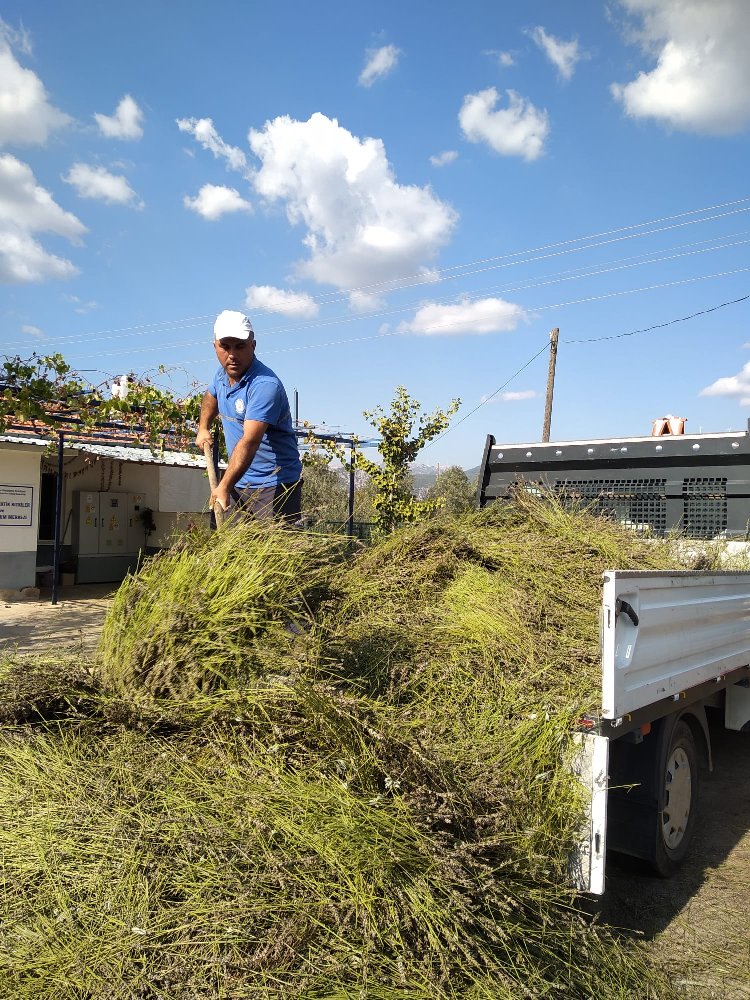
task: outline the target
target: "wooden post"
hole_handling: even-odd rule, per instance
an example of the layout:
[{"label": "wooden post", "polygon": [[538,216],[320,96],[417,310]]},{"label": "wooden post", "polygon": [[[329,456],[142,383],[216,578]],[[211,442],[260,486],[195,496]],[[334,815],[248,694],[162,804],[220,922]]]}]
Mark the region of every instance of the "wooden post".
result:
[{"label": "wooden post", "polygon": [[542,442],[548,442],[550,438],[551,420],[554,386],[559,328],[554,328],[550,334],[550,349],[548,375],[545,407],[544,420],[542,435]]},{"label": "wooden post", "polygon": [[[213,454],[212,445],[206,442],[203,447],[206,466],[210,486],[212,493],[216,488],[218,483],[215,463]],[[223,525],[225,511],[220,503],[216,502],[212,508],[212,512],[215,518],[216,528],[221,529]]]}]

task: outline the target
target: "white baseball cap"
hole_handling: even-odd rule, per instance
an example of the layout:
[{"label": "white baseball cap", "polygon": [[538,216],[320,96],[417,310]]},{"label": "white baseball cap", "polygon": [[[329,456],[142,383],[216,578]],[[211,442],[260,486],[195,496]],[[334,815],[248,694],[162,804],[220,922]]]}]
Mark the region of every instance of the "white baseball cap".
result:
[{"label": "white baseball cap", "polygon": [[218,316],[214,325],[214,337],[215,341],[226,339],[246,340],[253,337],[254,331],[249,318],[241,312],[229,310],[224,310]]}]

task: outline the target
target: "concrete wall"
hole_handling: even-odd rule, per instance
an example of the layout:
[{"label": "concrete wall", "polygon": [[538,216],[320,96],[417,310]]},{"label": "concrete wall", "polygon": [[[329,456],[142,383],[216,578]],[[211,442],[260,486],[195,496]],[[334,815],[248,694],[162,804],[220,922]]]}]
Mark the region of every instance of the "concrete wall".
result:
[{"label": "concrete wall", "polygon": [[[35,575],[39,514],[39,493],[41,449],[27,446],[14,446],[0,442],[0,489],[0,516],[0,588],[18,589],[35,585]],[[20,517],[18,525],[9,521],[13,511],[18,511]],[[31,507],[10,507],[10,502],[26,503],[28,497]]]}]

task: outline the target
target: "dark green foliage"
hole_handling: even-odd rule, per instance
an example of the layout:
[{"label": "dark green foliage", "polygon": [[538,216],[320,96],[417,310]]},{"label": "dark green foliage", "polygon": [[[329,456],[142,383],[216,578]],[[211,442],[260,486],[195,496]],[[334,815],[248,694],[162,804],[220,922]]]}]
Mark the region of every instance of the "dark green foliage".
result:
[{"label": "dark green foliage", "polygon": [[437,513],[452,517],[458,516],[468,512],[476,506],[476,483],[472,484],[464,470],[457,466],[450,466],[439,473],[434,483],[427,492],[427,500],[438,500],[442,503]]},{"label": "dark green foliage", "polygon": [[303,491],[303,513],[306,523],[314,525],[320,522],[337,522],[344,521],[348,515],[348,500],[347,473],[342,469],[333,468],[325,458],[305,456],[303,471],[304,486]]}]

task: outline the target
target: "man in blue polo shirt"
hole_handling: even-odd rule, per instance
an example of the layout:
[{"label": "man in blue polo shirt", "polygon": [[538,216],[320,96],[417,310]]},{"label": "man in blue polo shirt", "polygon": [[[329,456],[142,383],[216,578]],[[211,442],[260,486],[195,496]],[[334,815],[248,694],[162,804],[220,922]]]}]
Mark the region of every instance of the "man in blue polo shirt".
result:
[{"label": "man in blue polo shirt", "polygon": [[259,518],[280,517],[289,524],[300,520],[301,502],[301,464],[287,396],[280,379],[255,356],[256,341],[250,320],[240,312],[225,310],[217,317],[214,327],[214,347],[221,366],[203,397],[196,443],[201,450],[206,442],[212,443],[211,426],[218,415],[221,419],[229,457],[228,465],[210,501],[211,505],[218,503],[227,511],[235,503]]}]

